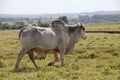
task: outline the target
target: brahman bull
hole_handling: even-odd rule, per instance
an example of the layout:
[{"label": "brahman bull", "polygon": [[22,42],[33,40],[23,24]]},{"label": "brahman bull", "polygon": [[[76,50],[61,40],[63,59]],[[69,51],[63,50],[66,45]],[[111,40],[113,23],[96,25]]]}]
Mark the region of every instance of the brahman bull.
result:
[{"label": "brahman bull", "polygon": [[82,24],[72,25],[67,25],[61,20],[55,20],[54,22],[53,20],[51,27],[47,28],[39,27],[25,27],[20,30],[19,34],[19,38],[22,48],[22,49],[19,54],[17,60],[15,67],[15,68],[19,68],[18,67],[22,58],[25,54],[26,52],[29,56],[29,57],[33,63],[35,67],[38,67],[35,62],[34,59],[33,51],[35,52],[44,58],[45,58],[48,51],[52,50],[54,54],[55,59],[53,59],[55,60],[51,62],[47,65],[54,65],[54,63],[58,61],[58,53],[60,53],[60,58],[62,67],[64,64],[64,54],[68,53],[69,52],[73,51],[75,43],[76,43],[81,39],[85,39],[87,38],[85,32],[85,28]]}]

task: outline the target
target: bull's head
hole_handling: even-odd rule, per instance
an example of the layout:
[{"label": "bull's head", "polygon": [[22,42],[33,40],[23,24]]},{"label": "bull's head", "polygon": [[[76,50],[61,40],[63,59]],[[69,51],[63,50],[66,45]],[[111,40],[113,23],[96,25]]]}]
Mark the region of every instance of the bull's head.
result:
[{"label": "bull's head", "polygon": [[79,23],[79,24],[71,26],[71,24],[68,28],[68,31],[70,35],[73,35],[75,42],[80,40],[81,39],[86,39],[87,38],[84,25],[81,23]]},{"label": "bull's head", "polygon": [[69,25],[67,26],[68,30],[68,33],[70,37],[70,42],[68,47],[67,52],[72,52],[74,48],[75,44],[76,43],[81,39],[86,39],[87,38],[84,25],[81,23],[80,24],[74,25]]},{"label": "bull's head", "polygon": [[86,39],[87,38],[85,30],[85,26],[81,23],[79,24],[78,25],[80,31],[80,35],[82,39]]}]

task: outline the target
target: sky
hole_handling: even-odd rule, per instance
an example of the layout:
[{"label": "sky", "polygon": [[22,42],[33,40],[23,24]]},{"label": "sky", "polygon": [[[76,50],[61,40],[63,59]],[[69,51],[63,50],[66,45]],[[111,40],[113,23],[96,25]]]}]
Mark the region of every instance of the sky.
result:
[{"label": "sky", "polygon": [[120,11],[120,0],[0,0],[0,14],[48,14],[63,13],[72,13],[87,12],[103,11]]}]

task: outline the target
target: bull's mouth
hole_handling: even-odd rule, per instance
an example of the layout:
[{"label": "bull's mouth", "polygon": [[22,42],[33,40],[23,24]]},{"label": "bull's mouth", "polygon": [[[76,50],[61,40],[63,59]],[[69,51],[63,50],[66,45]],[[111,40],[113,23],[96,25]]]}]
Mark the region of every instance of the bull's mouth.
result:
[{"label": "bull's mouth", "polygon": [[87,36],[83,37],[84,40],[88,39],[87,38]]}]

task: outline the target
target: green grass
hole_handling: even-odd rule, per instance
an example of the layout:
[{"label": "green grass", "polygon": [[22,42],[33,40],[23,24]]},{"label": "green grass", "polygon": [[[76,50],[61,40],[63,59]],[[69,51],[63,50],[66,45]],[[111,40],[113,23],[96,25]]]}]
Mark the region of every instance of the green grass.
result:
[{"label": "green grass", "polygon": [[98,23],[94,24],[90,24],[86,25],[87,30],[110,30],[115,31],[120,30],[120,22],[116,22],[112,23],[100,23],[96,24]]},{"label": "green grass", "polygon": [[[60,62],[57,63],[53,66],[47,66],[48,63],[54,59],[53,56],[53,54],[48,54],[46,59],[45,60],[41,60],[40,61],[39,56],[35,55],[36,61],[39,67],[40,68],[36,69],[28,57],[27,53],[22,60],[22,61],[18,69],[14,70],[15,63],[19,52],[21,48],[18,39],[18,31],[20,30],[6,30],[4,31],[0,31],[0,80],[120,80],[120,34],[98,34],[100,33],[94,34],[87,34],[88,37],[87,40],[83,40],[79,41],[80,42],[76,44],[74,52],[71,54],[65,55],[65,66],[61,67]],[[89,27],[95,27],[90,29],[92,30],[96,30],[98,28],[95,28],[101,26],[101,30],[103,28],[110,25],[107,23],[103,23],[105,24],[95,24],[89,25],[87,26],[87,30],[91,28]],[[114,30],[120,30],[117,26],[120,26],[120,24],[115,23],[111,23],[110,31],[111,29],[112,31],[114,26]],[[104,29],[107,30],[107,29],[108,28]]]}]

